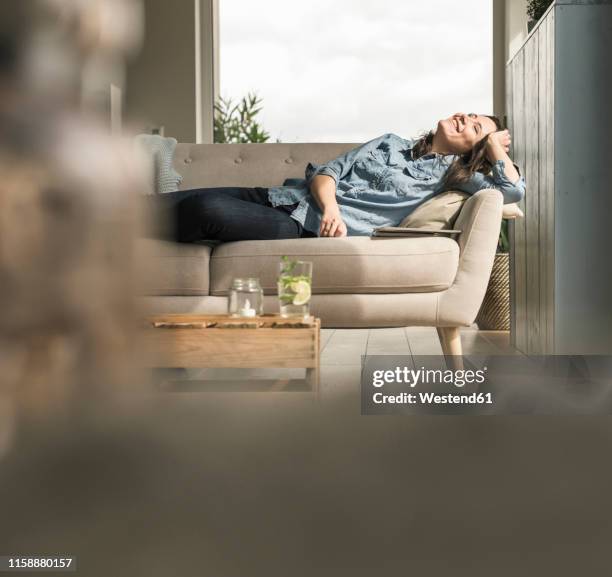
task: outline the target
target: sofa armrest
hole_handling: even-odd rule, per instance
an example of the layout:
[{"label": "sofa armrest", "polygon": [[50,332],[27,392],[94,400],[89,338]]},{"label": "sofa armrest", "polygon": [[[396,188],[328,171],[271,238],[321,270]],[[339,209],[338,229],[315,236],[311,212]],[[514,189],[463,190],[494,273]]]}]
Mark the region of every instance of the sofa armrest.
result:
[{"label": "sofa armrest", "polygon": [[506,204],[503,206],[502,219],[512,220],[524,217],[524,213],[522,211],[519,207],[517,203],[512,203],[510,204]]},{"label": "sofa armrest", "polygon": [[438,296],[437,326],[468,326],[472,324],[482,303],[490,277],[499,237],[502,216],[503,196],[499,191],[491,189],[483,189],[472,196],[466,201],[453,227],[463,231],[457,240],[460,247],[460,253],[458,269],[453,285]]}]

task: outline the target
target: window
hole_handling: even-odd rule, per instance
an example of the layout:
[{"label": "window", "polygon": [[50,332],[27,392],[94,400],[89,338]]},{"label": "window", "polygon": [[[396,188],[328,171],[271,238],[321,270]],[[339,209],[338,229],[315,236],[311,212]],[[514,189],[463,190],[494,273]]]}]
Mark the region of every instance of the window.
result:
[{"label": "window", "polygon": [[220,95],[236,100],[254,90],[262,99],[262,110],[256,118],[270,134],[270,142],[363,142],[387,132],[393,132],[407,138],[434,127],[436,120],[458,111],[492,114],[492,0],[426,0],[307,0],[220,0]]}]

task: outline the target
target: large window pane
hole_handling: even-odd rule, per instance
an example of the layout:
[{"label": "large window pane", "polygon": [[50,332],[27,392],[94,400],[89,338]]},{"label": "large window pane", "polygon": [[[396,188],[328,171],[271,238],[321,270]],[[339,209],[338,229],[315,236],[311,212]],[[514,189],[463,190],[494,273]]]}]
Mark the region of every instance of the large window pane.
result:
[{"label": "large window pane", "polygon": [[221,96],[237,99],[254,90],[263,100],[263,109],[258,118],[271,137],[270,141],[297,142],[362,142],[389,131],[408,138],[432,127],[437,119],[458,111],[492,113],[492,0],[376,0],[220,0],[220,74]]}]

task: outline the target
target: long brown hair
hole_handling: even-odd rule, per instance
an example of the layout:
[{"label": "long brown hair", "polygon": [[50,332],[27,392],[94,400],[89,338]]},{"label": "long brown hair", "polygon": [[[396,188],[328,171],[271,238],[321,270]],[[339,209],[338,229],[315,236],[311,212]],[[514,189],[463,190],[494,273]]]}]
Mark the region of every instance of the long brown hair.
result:
[{"label": "long brown hair", "polygon": [[[488,159],[486,153],[486,146],[488,139],[488,134],[474,145],[472,149],[461,155],[453,162],[445,174],[443,190],[451,190],[455,188],[460,184],[467,182],[475,172],[480,172],[487,175],[492,169],[492,165]],[[416,159],[429,153],[433,145],[434,131],[430,131],[417,140],[412,149],[412,158]],[[499,118],[492,116],[486,116],[494,121],[498,131],[503,130],[503,126]]]}]

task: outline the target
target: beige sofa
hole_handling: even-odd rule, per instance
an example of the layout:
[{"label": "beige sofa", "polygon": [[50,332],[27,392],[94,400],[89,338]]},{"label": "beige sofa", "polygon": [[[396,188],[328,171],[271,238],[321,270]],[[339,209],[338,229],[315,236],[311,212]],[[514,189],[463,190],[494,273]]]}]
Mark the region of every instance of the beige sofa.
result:
[{"label": "beige sofa", "polygon": [[[275,282],[281,255],[313,261],[314,265],[311,312],[321,318],[323,327],[437,326],[445,354],[460,354],[461,348],[458,328],[473,323],[485,293],[496,249],[502,214],[502,194],[494,190],[482,190],[466,201],[455,224],[462,232],[456,240],[440,236],[422,236],[398,239],[373,239],[365,237],[319,238],[225,243],[216,247],[194,244],[182,244],[150,239],[139,240],[148,264],[146,303],[149,311],[157,313],[226,313],[228,289],[233,277],[259,277],[264,290],[266,312],[278,311]],[[175,156],[175,167],[183,176],[182,189],[216,186],[269,186],[281,184],[287,177],[301,177],[308,162],[324,162],[355,146],[351,144],[178,144]]]}]

